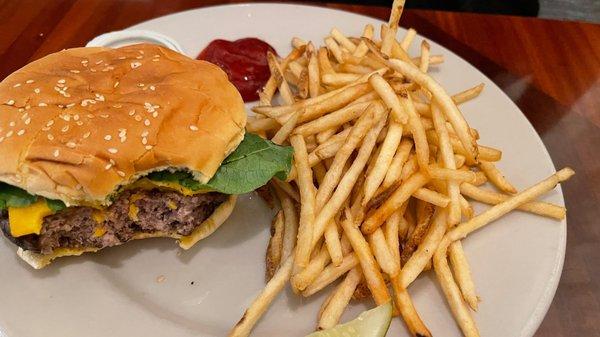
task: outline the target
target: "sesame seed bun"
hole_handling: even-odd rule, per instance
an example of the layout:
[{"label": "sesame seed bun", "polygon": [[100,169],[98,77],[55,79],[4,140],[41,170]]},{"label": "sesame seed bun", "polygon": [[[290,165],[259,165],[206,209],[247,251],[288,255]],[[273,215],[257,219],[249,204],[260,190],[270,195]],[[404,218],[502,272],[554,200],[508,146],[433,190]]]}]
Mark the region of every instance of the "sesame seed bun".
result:
[{"label": "sesame seed bun", "polygon": [[119,48],[74,48],[52,54],[27,65],[6,78],[0,86],[0,181],[22,188],[32,194],[63,201],[68,205],[108,205],[109,198],[121,185],[126,185],[151,172],[168,168],[189,170],[200,182],[206,182],[213,176],[225,157],[237,147],[243,138],[246,121],[246,114],[241,96],[221,69],[210,63],[193,59],[157,45],[141,44]]}]

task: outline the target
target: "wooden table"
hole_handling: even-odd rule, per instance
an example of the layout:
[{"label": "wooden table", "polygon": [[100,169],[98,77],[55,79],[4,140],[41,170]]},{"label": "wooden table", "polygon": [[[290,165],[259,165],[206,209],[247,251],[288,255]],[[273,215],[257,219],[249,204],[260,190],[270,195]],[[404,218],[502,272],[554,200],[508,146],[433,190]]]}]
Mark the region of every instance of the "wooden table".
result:
[{"label": "wooden table", "polygon": [[[421,33],[449,48],[481,70],[502,88],[518,105],[540,134],[557,167],[572,166],[578,174],[563,187],[568,209],[568,236],[566,261],[560,284],[554,301],[536,336],[600,336],[600,68],[600,26],[588,24],[529,18],[407,10],[400,24],[416,28]],[[64,48],[81,46],[98,34],[121,29],[144,20],[182,10],[232,1],[93,0],[0,0],[0,79],[34,59]],[[332,4],[327,6],[364,14],[387,20],[389,8]]]}]

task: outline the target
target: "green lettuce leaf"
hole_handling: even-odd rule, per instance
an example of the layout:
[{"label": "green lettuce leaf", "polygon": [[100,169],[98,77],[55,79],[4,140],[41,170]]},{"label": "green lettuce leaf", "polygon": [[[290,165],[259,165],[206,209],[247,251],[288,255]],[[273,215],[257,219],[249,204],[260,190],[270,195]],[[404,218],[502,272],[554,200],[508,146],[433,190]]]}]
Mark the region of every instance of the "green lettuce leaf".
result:
[{"label": "green lettuce leaf", "polygon": [[250,192],[264,185],[274,176],[280,179],[285,180],[291,169],[293,151],[292,147],[279,146],[254,134],[246,133],[245,137],[236,150],[226,158],[210,181],[205,184],[200,183],[194,179],[191,173],[182,171],[171,172],[167,171],[156,172],[147,176],[150,180],[176,182],[194,191],[201,190],[217,191],[226,194],[241,194]]},{"label": "green lettuce leaf", "polygon": [[58,200],[46,199],[47,204],[50,209],[55,213],[62,210],[66,208],[66,205],[60,200]]},{"label": "green lettuce leaf", "polygon": [[4,209],[8,207],[26,207],[37,201],[37,197],[32,195],[21,189],[10,185],[5,183],[0,183],[0,209]]}]

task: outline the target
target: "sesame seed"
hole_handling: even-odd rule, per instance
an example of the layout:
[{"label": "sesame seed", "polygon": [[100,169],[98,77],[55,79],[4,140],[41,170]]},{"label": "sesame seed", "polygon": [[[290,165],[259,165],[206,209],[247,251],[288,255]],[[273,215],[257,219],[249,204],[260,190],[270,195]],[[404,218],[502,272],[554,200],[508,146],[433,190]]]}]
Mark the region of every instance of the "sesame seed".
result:
[{"label": "sesame seed", "polygon": [[39,94],[40,93],[40,89],[39,88],[35,88],[34,91],[34,93]]},{"label": "sesame seed", "polygon": [[143,55],[144,55],[144,51],[142,50],[138,50],[139,53]]},{"label": "sesame seed", "polygon": [[64,126],[61,130],[61,132],[65,133],[66,132],[69,130],[69,125]]},{"label": "sesame seed", "polygon": [[140,115],[136,115],[134,118],[135,120],[139,122],[140,120],[141,122],[142,118]]},{"label": "sesame seed", "polygon": [[143,145],[146,145],[147,143],[147,138],[145,137],[143,137],[141,142],[142,142]]},{"label": "sesame seed", "polygon": [[131,116],[133,116],[135,114],[135,110],[130,110],[132,111],[129,111],[128,115]]},{"label": "sesame seed", "polygon": [[59,149],[56,149],[53,153],[53,155],[54,157],[58,157],[60,153]]},{"label": "sesame seed", "polygon": [[146,150],[150,150],[154,147],[151,145],[146,145],[145,148]]},{"label": "sesame seed", "polygon": [[157,113],[156,111],[152,113],[152,117],[155,118],[159,117],[158,116],[158,111]]},{"label": "sesame seed", "polygon": [[73,115],[73,119],[76,121],[78,121],[80,117],[78,116],[80,115],[77,114]]},{"label": "sesame seed", "polygon": [[156,58],[160,58],[160,55],[158,54],[156,54],[152,57]]},{"label": "sesame seed", "polygon": [[137,86],[139,87],[143,87],[146,85],[142,83],[138,83]]},{"label": "sesame seed", "polygon": [[100,60],[94,63],[97,65],[98,65],[104,62],[103,60]]},{"label": "sesame seed", "polygon": [[108,152],[114,154],[118,152],[119,151],[115,148],[110,148],[109,147]]},{"label": "sesame seed", "polygon": [[149,119],[145,119],[144,121],[144,125],[149,126],[150,126],[150,122]]},{"label": "sesame seed", "polygon": [[117,58],[120,60],[123,60],[127,58],[125,56],[121,56]]},{"label": "sesame seed", "polygon": [[25,125],[29,125],[31,121],[31,118],[29,117],[24,121]]},{"label": "sesame seed", "polygon": [[29,118],[28,113],[29,112],[26,112],[22,115],[21,119],[26,119],[28,116]]},{"label": "sesame seed", "polygon": [[112,138],[112,136],[110,135],[105,135],[104,138],[106,141],[110,141]]},{"label": "sesame seed", "polygon": [[120,138],[120,142],[123,143],[126,141],[127,137],[125,136],[121,137]]},{"label": "sesame seed", "polygon": [[94,115],[92,114],[87,114],[86,117],[90,119],[93,119],[94,117]]},{"label": "sesame seed", "polygon": [[134,69],[140,67],[142,64],[139,62],[132,62],[130,65],[132,69]]},{"label": "sesame seed", "polygon": [[59,78],[58,83],[62,84],[66,83],[66,80],[64,79],[60,79]]},{"label": "sesame seed", "polygon": [[67,141],[66,146],[70,148],[75,148],[76,146],[77,145],[73,142],[68,142]]},{"label": "sesame seed", "polygon": [[63,107],[64,109],[64,105],[60,104],[58,104],[58,107],[62,109]]},{"label": "sesame seed", "polygon": [[21,112],[25,111],[25,109],[23,108],[19,108],[18,111]]},{"label": "sesame seed", "polygon": [[68,121],[70,121],[70,117],[71,119],[70,115],[66,114],[64,114],[60,116],[63,120]]},{"label": "sesame seed", "polygon": [[16,88],[21,86],[21,83],[15,83],[17,84],[13,85],[13,88]]},{"label": "sesame seed", "polygon": [[14,105],[15,101],[11,99],[7,101],[6,104],[11,106]]},{"label": "sesame seed", "polygon": [[156,89],[154,85],[152,85],[148,88],[150,88],[150,90],[154,91]]},{"label": "sesame seed", "polygon": [[17,134],[19,136],[23,135],[25,132],[25,131],[26,130],[22,129],[18,131]]},{"label": "sesame seed", "polygon": [[112,166],[112,164],[108,163],[110,164],[107,164],[104,168],[106,169],[104,170],[109,170]]},{"label": "sesame seed", "polygon": [[190,130],[194,131],[198,131],[198,127],[194,125],[191,125],[189,126]]},{"label": "sesame seed", "polygon": [[9,126],[12,127],[14,127],[16,123],[14,121],[10,121],[12,122],[9,122]]},{"label": "sesame seed", "polygon": [[143,132],[142,132],[141,136],[143,137],[147,137],[149,133],[147,130]]},{"label": "sesame seed", "polygon": [[114,88],[118,87],[120,82],[118,81],[117,80],[113,86],[113,88]]},{"label": "sesame seed", "polygon": [[47,127],[49,127],[53,125],[54,124],[54,120],[49,120],[46,124]]},{"label": "sesame seed", "polygon": [[67,104],[66,107],[66,108],[70,108],[74,106],[76,104],[74,103],[69,103],[71,104]]},{"label": "sesame seed", "polygon": [[82,126],[83,124],[83,122],[82,121],[78,121],[75,123],[79,126]]},{"label": "sesame seed", "polygon": [[87,132],[83,134],[83,138],[85,139],[89,137],[91,133],[92,132]]},{"label": "sesame seed", "polygon": [[115,108],[117,108],[117,109],[122,107],[122,105],[120,104],[116,104],[112,106]]},{"label": "sesame seed", "polygon": [[112,158],[108,160],[110,161],[109,162],[113,165],[115,165],[116,164],[114,160]]},{"label": "sesame seed", "polygon": [[118,170],[117,173],[119,176],[124,177],[125,175],[126,174],[122,171]]},{"label": "sesame seed", "polygon": [[54,138],[55,137],[51,134],[47,134],[47,136],[48,140],[52,141]]},{"label": "sesame seed", "polygon": [[119,137],[122,137],[126,135],[127,131],[126,129],[119,129]]},{"label": "sesame seed", "polygon": [[38,106],[41,107],[47,107],[48,105],[47,104],[42,102],[43,103],[39,103]]},{"label": "sesame seed", "polygon": [[158,62],[160,60],[156,58],[155,58],[151,60],[154,62]]},{"label": "sesame seed", "polygon": [[100,101],[104,101],[105,99],[103,95],[96,93],[95,95],[97,100]]},{"label": "sesame seed", "polygon": [[90,69],[91,72],[96,72],[96,69],[92,69],[94,68]]},{"label": "sesame seed", "polygon": [[71,73],[75,73],[76,74],[81,72],[78,70],[70,70]]},{"label": "sesame seed", "polygon": [[25,110],[29,110],[31,107],[28,103],[25,107]]},{"label": "sesame seed", "polygon": [[29,84],[34,83],[34,82],[35,81],[30,79],[25,82],[25,83]]},{"label": "sesame seed", "polygon": [[136,59],[141,59],[144,57],[140,55],[141,56],[137,56]]},{"label": "sesame seed", "polygon": [[105,119],[109,117],[110,116],[106,114],[105,114],[98,115],[102,118],[106,118]]},{"label": "sesame seed", "polygon": [[11,130],[6,133],[6,138],[8,138],[12,136],[13,135],[13,131]]},{"label": "sesame seed", "polygon": [[90,62],[86,59],[83,59],[81,62],[82,64]]}]

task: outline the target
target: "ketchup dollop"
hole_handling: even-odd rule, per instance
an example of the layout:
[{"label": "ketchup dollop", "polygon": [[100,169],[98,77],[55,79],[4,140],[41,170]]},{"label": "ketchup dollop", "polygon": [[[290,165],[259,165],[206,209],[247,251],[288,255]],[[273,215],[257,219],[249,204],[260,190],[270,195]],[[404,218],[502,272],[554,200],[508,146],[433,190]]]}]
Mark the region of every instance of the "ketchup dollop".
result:
[{"label": "ketchup dollop", "polygon": [[253,101],[258,99],[258,92],[266,83],[270,76],[270,72],[267,60],[267,52],[269,51],[276,55],[274,48],[267,43],[257,38],[244,38],[234,41],[229,41],[220,39],[214,40],[198,55],[197,59],[204,60],[217,65],[225,71],[231,81],[241,94],[244,101]]}]

